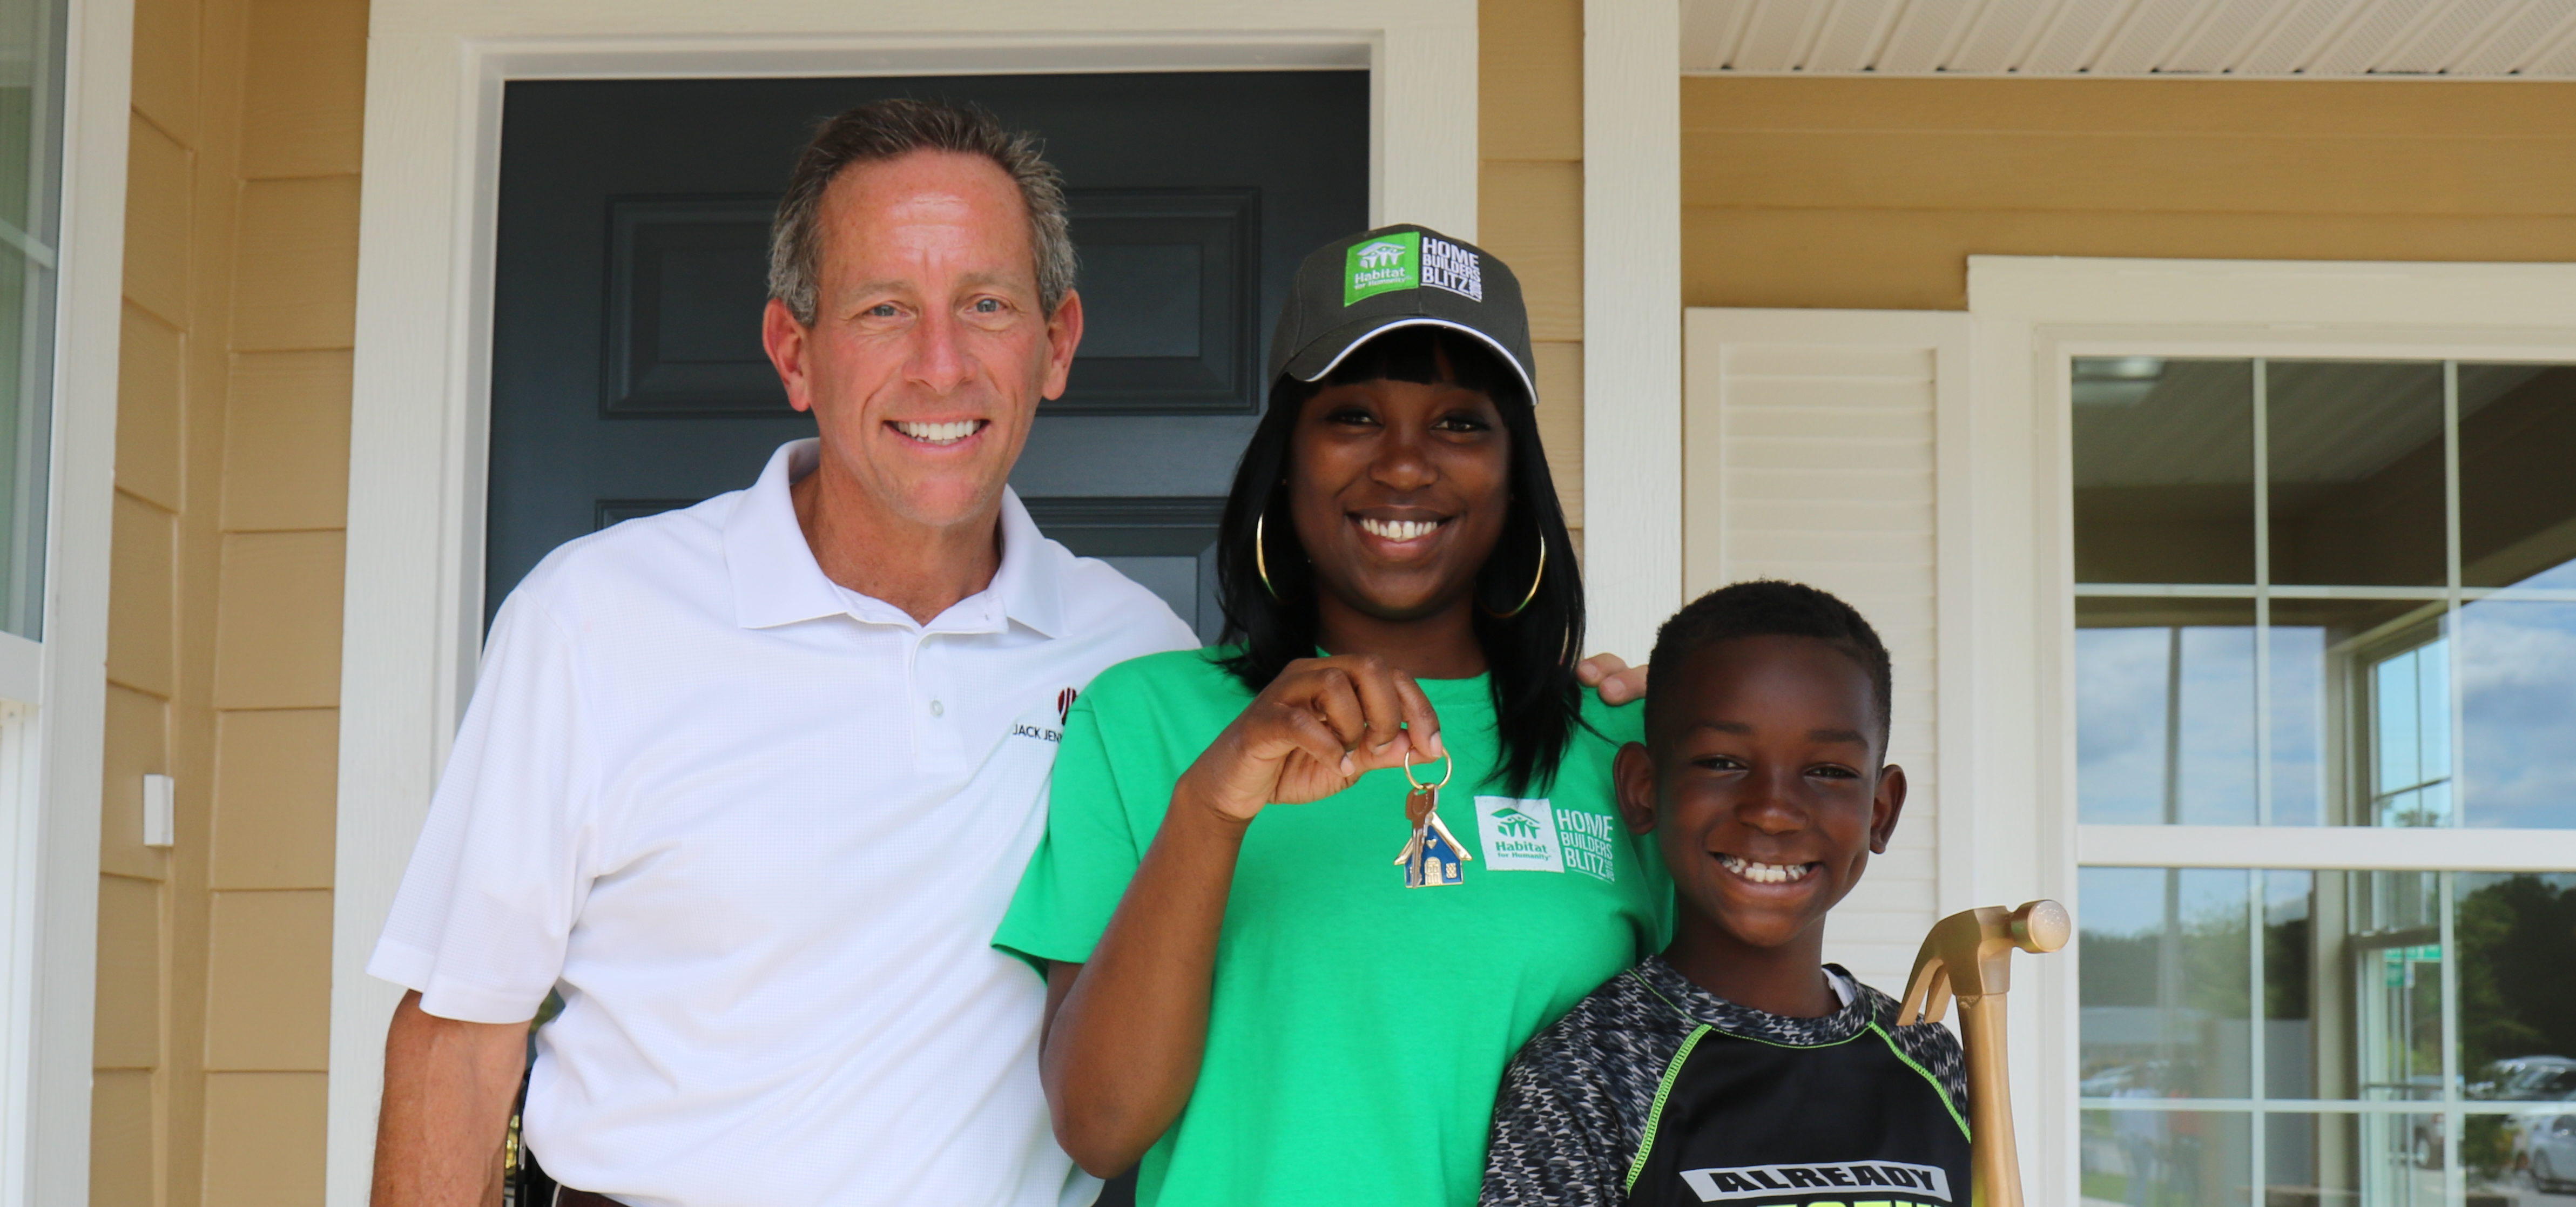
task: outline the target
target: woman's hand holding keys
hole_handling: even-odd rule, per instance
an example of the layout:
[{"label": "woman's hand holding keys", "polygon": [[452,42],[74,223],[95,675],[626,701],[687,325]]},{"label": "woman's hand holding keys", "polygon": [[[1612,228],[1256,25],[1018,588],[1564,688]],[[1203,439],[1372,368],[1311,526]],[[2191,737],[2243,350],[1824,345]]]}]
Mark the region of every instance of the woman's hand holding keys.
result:
[{"label": "woman's hand holding keys", "polygon": [[1408,754],[1417,761],[1442,757],[1436,713],[1414,678],[1369,655],[1306,659],[1293,662],[1220,735],[1180,779],[1175,796],[1201,804],[1223,818],[1246,824],[1268,803],[1309,803],[1343,791],[1369,771],[1403,765]]}]

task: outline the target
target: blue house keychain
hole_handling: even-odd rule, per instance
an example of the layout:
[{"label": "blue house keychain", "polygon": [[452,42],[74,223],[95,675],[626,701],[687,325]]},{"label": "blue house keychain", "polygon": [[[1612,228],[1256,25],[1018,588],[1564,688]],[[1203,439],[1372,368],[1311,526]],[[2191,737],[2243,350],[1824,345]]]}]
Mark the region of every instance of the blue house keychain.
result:
[{"label": "blue house keychain", "polygon": [[1447,762],[1442,779],[1426,786],[1413,776],[1411,753],[1406,754],[1405,775],[1412,789],[1407,798],[1407,816],[1412,825],[1412,836],[1393,862],[1403,867],[1407,888],[1453,885],[1463,882],[1463,862],[1472,858],[1437,816],[1438,793],[1454,773],[1454,758],[1444,755]]}]

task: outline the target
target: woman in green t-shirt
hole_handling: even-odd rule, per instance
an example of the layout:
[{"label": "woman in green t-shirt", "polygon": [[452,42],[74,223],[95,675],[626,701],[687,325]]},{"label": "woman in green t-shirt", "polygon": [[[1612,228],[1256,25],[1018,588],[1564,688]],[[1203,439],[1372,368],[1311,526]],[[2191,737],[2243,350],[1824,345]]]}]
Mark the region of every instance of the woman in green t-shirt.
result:
[{"label": "woman in green t-shirt", "polygon": [[[1142,1204],[1473,1204],[1500,1071],[1525,1039],[1664,940],[1671,891],[1650,845],[1617,822],[1609,764],[1640,728],[1636,707],[1605,707],[1577,685],[1584,602],[1573,548],[1539,442],[1526,316],[1510,269],[1486,253],[1416,226],[1375,230],[1321,249],[1301,265],[1273,342],[1270,405],[1241,462],[1218,540],[1228,645],[1138,659],[1103,672],[1070,707],[1053,776],[1049,823],[995,941],[1047,972],[1050,1004],[1040,1064],[1059,1139],[1084,1168],[1105,1175],[1136,1167]],[[1426,818],[1409,782],[1445,784]]]}]

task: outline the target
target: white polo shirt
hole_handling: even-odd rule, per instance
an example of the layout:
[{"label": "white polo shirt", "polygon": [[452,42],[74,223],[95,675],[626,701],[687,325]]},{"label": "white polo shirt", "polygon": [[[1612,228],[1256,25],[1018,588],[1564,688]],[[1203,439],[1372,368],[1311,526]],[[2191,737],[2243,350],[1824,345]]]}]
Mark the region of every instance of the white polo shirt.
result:
[{"label": "white polo shirt", "polygon": [[369,972],[421,992],[427,1013],[488,1024],[524,1021],[559,987],[566,1009],[539,1033],[524,1136],[540,1162],[563,1183],[645,1207],[919,1204],[1046,1207],[1089,1202],[1098,1189],[1054,1145],[1035,1065],[1045,986],[989,943],[1041,831],[1058,726],[1073,693],[1114,662],[1198,643],[1164,602],[1101,562],[1077,558],[1039,532],[1014,494],[1003,502],[1001,566],[991,585],[926,624],[827,580],[801,535],[787,487],[817,462],[811,440],[781,447],[753,487],[576,540],[552,552],[509,596],[492,627],[476,691]]}]

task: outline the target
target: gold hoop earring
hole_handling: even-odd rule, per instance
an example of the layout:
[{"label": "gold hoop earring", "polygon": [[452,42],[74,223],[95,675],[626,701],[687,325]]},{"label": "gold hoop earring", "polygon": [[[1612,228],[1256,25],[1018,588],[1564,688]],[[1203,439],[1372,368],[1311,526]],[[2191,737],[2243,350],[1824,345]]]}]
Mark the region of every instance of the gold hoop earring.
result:
[{"label": "gold hoop earring", "polygon": [[1544,578],[1547,556],[1547,542],[1543,530],[1540,535],[1536,574],[1523,600],[1511,610],[1497,613],[1488,608],[1488,614],[1500,619],[1508,619],[1518,616],[1533,602],[1537,591]]},{"label": "gold hoop earring", "polygon": [[1265,534],[1266,504],[1263,511],[1256,518],[1255,557],[1257,574],[1267,593],[1276,601],[1282,598],[1270,581],[1266,567],[1266,539]]}]

